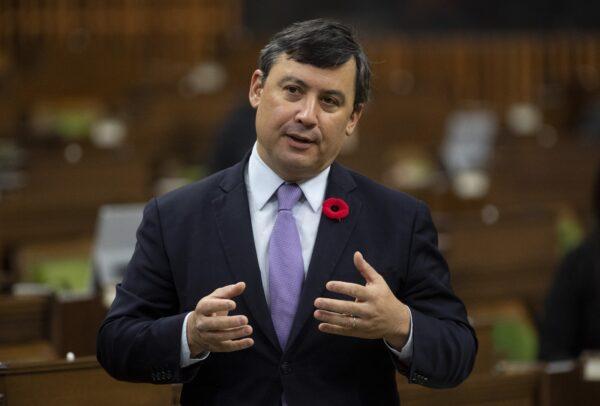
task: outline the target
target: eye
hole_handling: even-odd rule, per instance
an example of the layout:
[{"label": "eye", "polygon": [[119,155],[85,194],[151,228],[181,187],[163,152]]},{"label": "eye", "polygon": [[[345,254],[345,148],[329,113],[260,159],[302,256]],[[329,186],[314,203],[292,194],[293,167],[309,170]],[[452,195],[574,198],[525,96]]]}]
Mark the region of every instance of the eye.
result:
[{"label": "eye", "polygon": [[320,100],[326,105],[333,107],[335,106],[335,107],[339,106],[340,103],[339,102],[336,98],[329,96],[325,96]]},{"label": "eye", "polygon": [[301,93],[301,89],[297,86],[289,85],[284,88],[284,90],[288,93],[292,95],[300,94]]}]

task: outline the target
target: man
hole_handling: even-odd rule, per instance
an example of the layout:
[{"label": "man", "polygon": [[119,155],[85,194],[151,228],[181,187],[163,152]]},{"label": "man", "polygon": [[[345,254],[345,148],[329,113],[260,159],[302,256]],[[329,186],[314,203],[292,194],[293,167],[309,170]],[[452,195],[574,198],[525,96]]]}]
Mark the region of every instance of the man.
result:
[{"label": "man", "polygon": [[568,252],[562,260],[558,268],[546,297],[540,325],[540,335],[539,358],[544,361],[554,361],[579,358],[584,351],[596,352],[600,350],[600,165],[597,170],[592,196],[592,217],[594,221],[589,235],[576,247]]},{"label": "man", "polygon": [[426,206],[407,195],[387,189],[333,162],[358,122],[368,98],[370,72],[368,60],[346,26],[333,22],[314,20],[294,24],[276,35],[261,52],[258,69],[252,74],[249,101],[256,110],[257,143],[244,161],[209,178],[152,201],[146,207],[134,255],[98,338],[98,360],[117,379],[163,383],[183,382],[182,404],[271,405],[370,405],[399,403],[394,371],[404,373],[411,382],[434,387],[451,387],[465,379],[473,366],[477,344],[464,307],[451,290],[447,265],[437,249],[436,233]]}]

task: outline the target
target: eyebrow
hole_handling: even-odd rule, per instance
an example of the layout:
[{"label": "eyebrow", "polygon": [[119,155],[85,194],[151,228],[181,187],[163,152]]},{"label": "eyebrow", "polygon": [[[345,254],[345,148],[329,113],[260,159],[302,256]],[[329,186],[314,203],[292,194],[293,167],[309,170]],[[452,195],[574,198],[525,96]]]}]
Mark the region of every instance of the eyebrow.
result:
[{"label": "eyebrow", "polygon": [[[310,86],[304,81],[293,76],[288,75],[283,77],[282,79],[278,81],[278,86],[283,86],[287,82],[291,82],[300,86],[304,88],[309,88]],[[323,92],[325,95],[332,96],[339,98],[341,104],[345,103],[346,98],[344,94],[340,91],[331,89],[332,90],[326,90]]]}]

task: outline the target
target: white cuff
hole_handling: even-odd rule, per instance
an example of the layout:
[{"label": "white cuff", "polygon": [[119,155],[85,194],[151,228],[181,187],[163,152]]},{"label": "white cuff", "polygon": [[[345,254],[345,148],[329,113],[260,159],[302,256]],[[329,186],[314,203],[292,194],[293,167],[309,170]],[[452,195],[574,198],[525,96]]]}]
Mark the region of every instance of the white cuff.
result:
[{"label": "white cuff", "polygon": [[384,342],[390,351],[396,356],[399,361],[408,366],[412,362],[413,348],[413,331],[412,314],[409,307],[410,321],[410,328],[409,335],[408,339],[406,343],[400,351],[397,350],[391,346],[384,340]]},{"label": "white cuff", "polygon": [[205,359],[209,356],[210,352],[206,352],[202,354],[197,358],[191,358],[191,355],[188,343],[187,336],[187,322],[191,312],[186,315],[184,320],[182,329],[181,338],[180,368],[181,367],[183,368],[194,364]]}]

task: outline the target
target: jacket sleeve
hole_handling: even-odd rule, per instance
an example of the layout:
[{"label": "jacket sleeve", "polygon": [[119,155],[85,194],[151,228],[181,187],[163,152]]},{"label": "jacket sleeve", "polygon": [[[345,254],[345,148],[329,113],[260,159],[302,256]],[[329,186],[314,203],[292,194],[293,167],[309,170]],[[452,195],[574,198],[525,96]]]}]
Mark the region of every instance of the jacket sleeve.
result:
[{"label": "jacket sleeve", "polygon": [[136,247],[121,284],[117,285],[115,299],[99,331],[97,339],[97,359],[110,375],[117,379],[137,382],[168,383],[187,381],[193,378],[198,368],[180,368],[181,332],[186,313],[179,313],[179,302],[167,254],[165,250],[157,201],[153,198],[145,208],[142,222],[138,229]]},{"label": "jacket sleeve", "polygon": [[477,350],[477,340],[474,331],[468,322],[466,310],[463,304],[453,292],[450,282],[450,276],[447,264],[437,247],[437,233],[428,209],[423,203],[419,202],[414,221],[406,281],[401,298],[411,309],[413,325],[413,350],[412,361],[407,372],[401,364],[396,365],[400,372],[406,373],[410,382],[436,388],[446,388],[458,385],[469,375],[473,367]]}]

